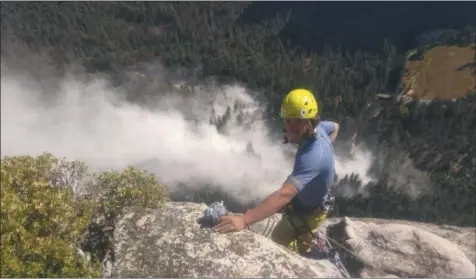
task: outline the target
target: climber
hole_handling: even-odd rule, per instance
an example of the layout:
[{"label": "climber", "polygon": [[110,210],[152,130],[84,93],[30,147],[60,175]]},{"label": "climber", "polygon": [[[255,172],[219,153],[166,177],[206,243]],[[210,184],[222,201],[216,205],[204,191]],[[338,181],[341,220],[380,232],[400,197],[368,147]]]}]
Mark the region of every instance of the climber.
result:
[{"label": "climber", "polygon": [[281,116],[284,120],[285,132],[285,138],[287,142],[298,144],[293,170],[281,187],[281,188],[270,195],[258,206],[249,210],[243,215],[222,216],[219,223],[213,228],[218,232],[223,233],[240,231],[252,224],[269,217],[284,208],[284,213],[281,220],[275,227],[271,237],[275,242],[299,252],[304,253],[308,252],[312,244],[312,232],[316,231],[318,226],[326,219],[328,211],[326,205],[327,200],[334,177],[334,152],[332,144],[335,140],[339,130],[339,124],[329,121],[320,121],[317,102],[310,91],[303,89],[295,89],[288,93],[281,106]]}]

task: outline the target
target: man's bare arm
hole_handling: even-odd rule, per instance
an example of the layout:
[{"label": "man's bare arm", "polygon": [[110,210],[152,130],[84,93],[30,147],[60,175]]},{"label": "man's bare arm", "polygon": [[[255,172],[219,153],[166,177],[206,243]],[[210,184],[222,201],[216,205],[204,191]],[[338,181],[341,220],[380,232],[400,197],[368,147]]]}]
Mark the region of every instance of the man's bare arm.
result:
[{"label": "man's bare arm", "polygon": [[292,185],[286,182],[281,188],[273,193],[269,196],[260,204],[256,207],[252,209],[247,211],[244,215],[247,225],[253,224],[271,216],[277,212],[283,207],[291,201],[293,197],[297,194],[297,189]]}]

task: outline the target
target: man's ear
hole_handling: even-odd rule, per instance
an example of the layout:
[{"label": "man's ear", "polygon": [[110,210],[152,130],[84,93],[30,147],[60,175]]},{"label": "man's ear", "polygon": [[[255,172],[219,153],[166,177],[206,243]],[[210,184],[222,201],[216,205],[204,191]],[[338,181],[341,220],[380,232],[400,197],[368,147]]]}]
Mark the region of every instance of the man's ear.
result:
[{"label": "man's ear", "polygon": [[309,134],[313,134],[314,130],[314,126],[312,120],[308,120],[310,121],[307,121],[307,127]]}]

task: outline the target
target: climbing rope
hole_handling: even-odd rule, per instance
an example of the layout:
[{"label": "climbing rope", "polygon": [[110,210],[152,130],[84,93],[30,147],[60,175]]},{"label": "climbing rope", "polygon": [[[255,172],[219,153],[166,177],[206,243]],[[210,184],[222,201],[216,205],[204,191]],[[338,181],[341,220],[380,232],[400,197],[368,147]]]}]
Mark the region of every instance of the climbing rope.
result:
[{"label": "climbing rope", "polygon": [[337,246],[338,246],[349,254],[357,259],[363,263],[377,270],[379,270],[386,273],[383,269],[379,268],[372,264],[370,262],[359,256],[335,240],[327,236],[326,235],[326,239],[329,244],[327,245],[331,246],[330,242],[331,242]]},{"label": "climbing rope", "polygon": [[[265,226],[265,228],[261,234],[266,237],[270,237],[271,234],[274,228],[274,225],[280,221],[278,216],[277,215],[276,213],[269,218],[267,218],[267,222]],[[249,230],[255,232],[250,228],[248,228]]]},{"label": "climbing rope", "polygon": [[[372,268],[386,273],[383,269],[377,267],[371,263],[344,246],[334,239],[326,235],[321,237],[321,236],[318,232],[312,233],[315,240],[315,247],[320,248],[318,249],[328,254],[328,258],[341,270],[343,274],[347,278],[351,278],[347,270],[343,264],[338,253],[334,247],[333,249],[331,242],[358,260]],[[324,243],[323,245],[322,240]]]},{"label": "climbing rope", "polygon": [[343,264],[340,257],[340,254],[334,249],[329,241],[329,236],[324,239],[317,233],[313,233],[314,238],[314,242],[315,246],[314,247],[318,249],[318,252],[325,254],[325,258],[328,258],[340,271],[345,278],[352,278]]}]

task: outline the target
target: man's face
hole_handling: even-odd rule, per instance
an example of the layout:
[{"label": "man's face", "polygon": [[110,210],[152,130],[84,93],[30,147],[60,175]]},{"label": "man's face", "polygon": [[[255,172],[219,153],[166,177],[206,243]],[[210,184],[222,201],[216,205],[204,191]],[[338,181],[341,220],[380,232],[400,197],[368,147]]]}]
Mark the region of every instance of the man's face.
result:
[{"label": "man's face", "polygon": [[310,121],[306,119],[285,119],[284,122],[285,133],[287,138],[289,142],[294,143],[299,143],[303,137],[305,137],[309,132],[312,127]]}]

